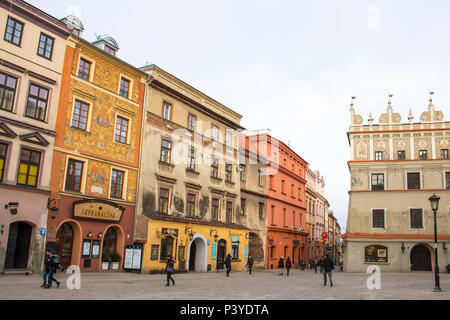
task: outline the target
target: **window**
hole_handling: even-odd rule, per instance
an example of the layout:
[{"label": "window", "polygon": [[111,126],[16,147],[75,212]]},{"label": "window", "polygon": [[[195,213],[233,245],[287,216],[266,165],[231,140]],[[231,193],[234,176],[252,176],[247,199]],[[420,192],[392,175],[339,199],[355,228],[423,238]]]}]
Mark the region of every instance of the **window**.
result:
[{"label": "window", "polygon": [[116,54],[116,50],[115,50],[111,47],[107,45],[104,46],[104,51],[112,55],[115,55]]},{"label": "window", "polygon": [[410,209],[410,216],[411,228],[423,228],[423,213],[422,209]]},{"label": "window", "polygon": [[376,173],[378,174],[372,174],[372,191],[375,191],[384,190],[384,174],[380,174]]},{"label": "window", "polygon": [[226,180],[227,182],[231,182],[232,180],[232,164],[226,164],[226,169],[225,167],[226,175]]},{"label": "window", "polygon": [[194,194],[190,194],[190,192],[187,196],[187,199],[186,204],[187,202],[186,209],[186,217],[193,218],[195,217],[195,211],[196,195]]},{"label": "window", "polygon": [[291,184],[291,197],[294,197],[294,184]]},{"label": "window", "polygon": [[231,132],[227,130],[226,132],[225,141],[226,145],[231,147],[232,145],[232,134]]},{"label": "window", "polygon": [[214,125],[212,125],[211,130],[211,140],[216,141],[218,141],[218,127]]},{"label": "window", "polygon": [[296,218],[295,211],[293,211],[292,218],[294,228],[296,224]]},{"label": "window", "polygon": [[441,152],[441,159],[449,159],[449,150],[447,149],[441,149],[440,154]]},{"label": "window", "polygon": [[86,103],[82,102],[78,100],[75,100],[75,102],[72,120],[72,127],[82,130],[86,131],[87,129],[87,125],[89,109],[89,105]]},{"label": "window", "polygon": [[272,205],[271,208],[271,224],[274,225],[275,225],[274,216],[275,206]]},{"label": "window", "polygon": [[261,170],[258,170],[258,184],[261,188],[262,187],[264,186],[263,179],[263,175]]},{"label": "window", "polygon": [[71,159],[69,159],[67,170],[65,188],[66,191],[79,192],[81,191],[81,181],[83,172],[83,168],[84,164],[83,162]]},{"label": "window", "polygon": [[166,140],[162,140],[161,149],[161,154],[160,161],[166,163],[170,163],[171,155],[171,150],[172,144],[170,141]]},{"label": "window", "polygon": [[372,220],[373,222],[372,227],[375,228],[385,228],[385,213],[384,209],[374,209],[372,212],[373,219]]},{"label": "window", "polygon": [[239,243],[232,243],[232,260],[239,260]]},{"label": "window", "polygon": [[7,75],[6,73],[0,72],[0,109],[10,111],[14,110],[13,109],[13,104],[14,102],[17,85],[17,78]]},{"label": "window", "polygon": [[194,148],[189,148],[188,153],[188,164],[187,168],[190,170],[195,171],[196,159],[196,152]]},{"label": "window", "polygon": [[286,227],[287,226],[286,221],[286,210],[287,209],[283,208],[283,226]]},{"label": "window", "polygon": [[151,248],[151,260],[158,260],[159,246],[160,245],[152,245]]},{"label": "window", "polygon": [[233,220],[233,207],[232,209],[233,203],[229,201],[227,201],[226,208],[226,222],[230,222],[230,224]]},{"label": "window", "polygon": [[381,152],[375,152],[375,160],[379,161],[383,160],[383,153]]},{"label": "window", "polygon": [[169,202],[169,191],[168,189],[160,188],[159,205],[159,212],[163,214],[168,214]]},{"label": "window", "polygon": [[219,199],[217,198],[212,198],[212,202],[211,217],[214,220],[218,220],[219,218]]},{"label": "window", "polygon": [[450,172],[446,172],[445,174],[446,184],[446,189],[450,189]]},{"label": "window", "polygon": [[82,58],[80,58],[79,68],[78,73],[78,77],[79,77],[87,81],[89,81],[90,74],[91,62],[88,61]]},{"label": "window", "polygon": [[112,170],[111,183],[111,187],[110,196],[113,198],[122,199],[123,197],[123,192],[124,178],[125,174],[124,172],[119,170],[114,169]]},{"label": "window", "polygon": [[296,165],[292,164],[292,171],[295,172],[295,166]]},{"label": "window", "polygon": [[45,120],[46,113],[48,100],[49,96],[49,90],[34,84],[30,84],[28,95],[27,105],[25,115],[28,117],[43,121]]},{"label": "window", "polygon": [[270,189],[273,190],[274,190],[273,185],[274,176],[272,175],[270,175],[269,181]]},{"label": "window", "polygon": [[170,255],[171,256],[172,256],[173,250],[173,238],[168,236],[164,239],[161,240],[161,247],[160,260],[168,260]]},{"label": "window", "polygon": [[420,189],[420,173],[407,173],[407,183],[408,189]]},{"label": "window", "polygon": [[273,259],[275,258],[275,246],[271,246],[270,249],[270,258]]},{"label": "window", "polygon": [[162,117],[167,120],[170,120],[171,105],[165,102],[163,104]]},{"label": "window", "polygon": [[425,150],[419,150],[419,159],[427,159],[427,151]]},{"label": "window", "polygon": [[298,200],[301,201],[301,188],[298,188]]},{"label": "window", "polygon": [[124,79],[126,78],[121,77],[120,82],[119,91],[119,95],[123,97],[127,98],[129,97],[130,85],[130,80]]},{"label": "window", "polygon": [[218,159],[214,158],[212,158],[211,161],[212,161],[211,166],[211,177],[216,178],[218,178]]},{"label": "window", "polygon": [[17,182],[17,184],[27,186],[36,187],[37,185],[38,176],[39,172],[40,162],[41,153],[39,152],[26,149],[22,149],[20,158],[19,171]]},{"label": "window", "polygon": [[22,38],[24,24],[21,22],[11,17],[8,17],[5,33],[4,40],[20,47]]},{"label": "window", "polygon": [[406,159],[406,155],[405,151],[401,150],[399,151],[397,151],[397,159],[400,160],[404,160]]},{"label": "window", "polygon": [[126,144],[128,141],[128,134],[129,120],[125,118],[119,116],[118,115],[116,119],[115,136],[115,141],[117,142]]},{"label": "window", "polygon": [[262,219],[264,218],[264,203],[259,203],[259,218]]},{"label": "window", "polygon": [[365,248],[365,262],[388,262],[388,248],[383,246],[373,245]]},{"label": "window", "polygon": [[242,164],[240,164],[240,179],[241,181],[245,181],[245,172],[246,166]]},{"label": "window", "polygon": [[285,180],[282,180],[281,187],[283,195],[285,192]]},{"label": "window", "polygon": [[6,160],[8,145],[6,144],[0,143],[0,182],[3,181],[5,166],[6,168]]},{"label": "window", "polygon": [[52,57],[54,42],[55,39],[41,32],[38,48],[37,54],[47,59],[51,59]]},{"label": "window", "polygon": [[190,114],[188,114],[188,130],[193,132],[194,130],[195,132],[195,127],[196,117],[194,115]]},{"label": "window", "polygon": [[245,216],[246,214],[246,199],[242,199],[241,197],[241,215]]}]

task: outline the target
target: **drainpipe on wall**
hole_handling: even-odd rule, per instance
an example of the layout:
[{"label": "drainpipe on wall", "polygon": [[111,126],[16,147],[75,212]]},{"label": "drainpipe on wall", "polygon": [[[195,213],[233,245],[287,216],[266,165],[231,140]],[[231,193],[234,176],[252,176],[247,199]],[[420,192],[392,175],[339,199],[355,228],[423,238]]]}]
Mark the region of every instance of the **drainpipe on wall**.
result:
[{"label": "drainpipe on wall", "polygon": [[154,79],[152,75],[149,74],[145,85],[144,102],[142,112],[141,134],[140,145],[139,157],[138,174],[137,180],[136,199],[136,203],[135,207],[132,238],[132,243],[134,246],[135,238],[137,213],[139,202],[140,179],[141,174],[142,158],[143,151],[142,149],[144,136],[145,126],[146,114],[147,100],[147,95],[148,89],[151,83]]}]

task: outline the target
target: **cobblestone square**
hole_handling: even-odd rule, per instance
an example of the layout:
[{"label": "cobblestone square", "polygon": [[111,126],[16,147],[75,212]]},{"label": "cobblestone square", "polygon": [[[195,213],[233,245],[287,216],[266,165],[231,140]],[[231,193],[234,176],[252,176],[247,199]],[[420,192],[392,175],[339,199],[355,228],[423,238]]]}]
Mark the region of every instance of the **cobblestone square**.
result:
[{"label": "cobblestone square", "polygon": [[89,273],[81,274],[81,290],[67,290],[66,281],[69,275],[58,273],[56,277],[61,283],[61,288],[44,289],[40,288],[41,276],[37,274],[28,276],[20,275],[0,276],[0,300],[7,300],[157,300],[341,300],[450,300],[450,274],[440,274],[441,293],[432,292],[434,285],[434,274],[430,272],[404,273],[381,273],[381,290],[369,290],[366,283],[369,275],[360,273],[344,273],[337,271],[333,273],[334,287],[324,287],[322,275],[313,271],[292,270],[290,276],[279,276],[277,271],[257,271],[250,275],[246,273],[232,273],[228,279],[225,273],[200,273],[178,274],[174,275],[176,286],[165,287],[165,275],[159,274],[150,275],[125,273]]}]

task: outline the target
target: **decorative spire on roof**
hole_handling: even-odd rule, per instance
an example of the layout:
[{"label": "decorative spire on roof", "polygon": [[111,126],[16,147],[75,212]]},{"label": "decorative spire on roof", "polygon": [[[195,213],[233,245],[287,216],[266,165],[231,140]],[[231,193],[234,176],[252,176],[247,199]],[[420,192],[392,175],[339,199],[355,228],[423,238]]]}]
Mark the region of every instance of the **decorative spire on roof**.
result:
[{"label": "decorative spire on roof", "polygon": [[352,96],[351,106],[350,110],[351,114],[351,126],[362,126],[363,124],[363,119],[361,115],[357,114],[355,114],[354,104],[354,100],[357,98],[354,96]]},{"label": "decorative spire on roof", "polygon": [[434,92],[430,92],[430,97],[429,101],[430,103],[428,107],[428,111],[422,113],[421,118],[421,122],[424,123],[430,123],[443,122],[444,116],[444,114],[440,111],[435,110],[435,106],[434,106],[432,97],[435,93]]},{"label": "decorative spire on roof", "polygon": [[413,124],[414,117],[413,114],[412,109],[410,109],[409,114],[409,115],[408,119],[410,124]]},{"label": "decorative spire on roof", "polygon": [[387,113],[382,114],[380,117],[379,123],[382,124],[396,124],[401,122],[401,117],[399,113],[394,113],[393,110],[391,99],[393,96],[393,94],[389,94],[389,99],[388,104]]},{"label": "decorative spire on roof", "polygon": [[371,110],[369,116],[368,122],[369,120],[369,125],[372,126],[373,124],[374,119]]}]

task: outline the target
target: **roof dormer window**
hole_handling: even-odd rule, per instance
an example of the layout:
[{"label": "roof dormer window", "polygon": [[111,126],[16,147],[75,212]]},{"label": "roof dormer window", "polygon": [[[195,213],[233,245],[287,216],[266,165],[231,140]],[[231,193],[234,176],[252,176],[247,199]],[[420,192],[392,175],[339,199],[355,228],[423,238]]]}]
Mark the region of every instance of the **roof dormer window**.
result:
[{"label": "roof dormer window", "polygon": [[111,46],[105,45],[104,50],[110,54],[115,55],[116,55],[116,50],[114,50]]}]

